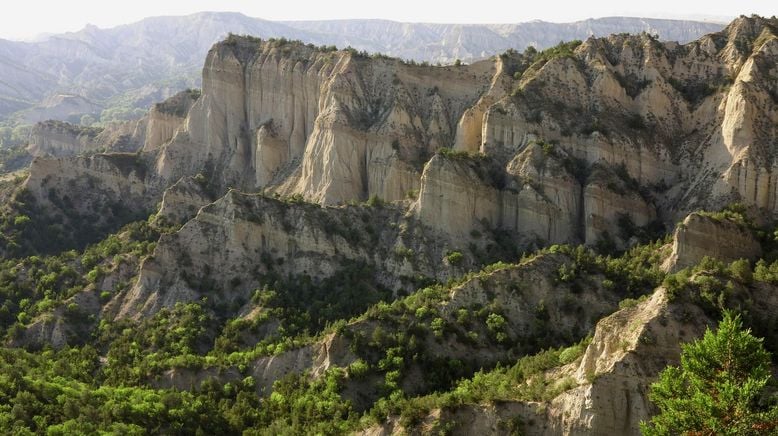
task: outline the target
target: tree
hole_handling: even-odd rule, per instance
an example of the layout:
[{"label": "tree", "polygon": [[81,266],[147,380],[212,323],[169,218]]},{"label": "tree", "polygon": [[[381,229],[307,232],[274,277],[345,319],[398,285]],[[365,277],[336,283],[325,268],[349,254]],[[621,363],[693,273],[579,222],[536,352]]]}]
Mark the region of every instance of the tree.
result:
[{"label": "tree", "polygon": [[751,435],[774,434],[778,429],[778,406],[767,407],[759,403],[770,378],[770,354],[763,348],[762,339],[751,335],[750,329],[744,329],[740,317],[726,311],[716,333],[708,329],[702,339],[682,346],[681,367],[670,366],[661,373],[658,381],[652,385],[649,397],[659,408],[660,413],[648,423],[641,423],[641,431],[647,435]]}]

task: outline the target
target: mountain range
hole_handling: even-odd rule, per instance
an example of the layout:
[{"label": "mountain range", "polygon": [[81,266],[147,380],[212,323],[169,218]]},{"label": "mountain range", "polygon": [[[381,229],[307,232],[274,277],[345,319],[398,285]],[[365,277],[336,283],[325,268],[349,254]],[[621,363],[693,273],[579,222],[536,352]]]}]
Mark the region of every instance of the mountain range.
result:
[{"label": "mountain range", "polygon": [[774,434],[778,429],[778,148],[778,17],[740,16],[721,30],[685,43],[662,41],[651,33],[618,34],[560,43],[546,49],[511,50],[477,61],[437,65],[292,40],[231,34],[210,47],[202,63],[202,89],[187,89],[156,103],[138,120],[91,127],[53,120],[35,124],[19,170],[0,176],[0,433],[18,434],[190,434],[531,435],[535,436],[677,434]]},{"label": "mountain range", "polygon": [[151,103],[164,99],[183,89],[200,86],[201,62],[211,45],[231,33],[252,35],[263,38],[286,38],[322,45],[351,46],[357,49],[423,62],[449,64],[458,59],[468,62],[498,54],[510,48],[520,51],[531,45],[542,50],[559,42],[624,32],[657,34],[661,39],[687,42],[722,28],[722,24],[703,22],[619,17],[592,19],[570,23],[533,22],[489,25],[403,23],[383,20],[349,20],[276,22],[250,17],[237,13],[218,13],[204,12],[191,15],[148,18],[138,22],[107,29],[88,26],[81,31],[47,36],[36,42],[0,41],[0,117],[8,124],[30,124],[50,118],[78,122],[86,113],[99,122],[139,118]]}]

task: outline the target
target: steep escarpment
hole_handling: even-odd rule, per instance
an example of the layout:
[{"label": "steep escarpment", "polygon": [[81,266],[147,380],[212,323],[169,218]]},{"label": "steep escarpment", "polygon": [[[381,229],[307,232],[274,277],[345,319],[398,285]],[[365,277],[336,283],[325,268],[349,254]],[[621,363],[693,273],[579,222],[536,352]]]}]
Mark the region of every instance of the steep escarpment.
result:
[{"label": "steep escarpment", "polygon": [[[754,198],[749,190],[732,185],[726,175],[745,161],[768,165],[772,133],[766,118],[776,107],[767,100],[751,110],[752,94],[770,98],[774,21],[742,17],[723,31],[686,45],[664,44],[647,35],[620,35],[561,45],[545,51],[507,52],[500,57],[471,65],[442,67],[408,64],[398,60],[283,41],[266,41],[234,36],[213,47],[206,61],[202,96],[187,91],[153,108],[145,133],[145,147],[137,154],[106,154],[34,161],[25,187],[36,203],[73,224],[96,212],[97,222],[124,222],[151,211],[159,201],[164,206],[159,216],[180,224],[233,187],[331,205],[374,198],[397,202],[396,226],[403,208],[451,249],[475,256],[490,249],[485,233],[514,246],[513,252],[550,243],[584,243],[602,248],[622,248],[658,236],[664,227],[692,208],[739,200],[770,212],[769,206],[752,200],[767,193],[762,187]],[[180,285],[184,269],[175,255],[204,240],[198,234],[148,265],[142,301],[176,282],[185,296],[193,287]],[[241,246],[254,231],[225,209],[216,221],[222,224],[205,251],[215,255],[217,245]],[[335,252],[351,259],[386,255],[396,248],[393,239],[369,255],[341,242],[325,247],[314,234],[298,244],[326,257]],[[421,270],[400,272],[403,267],[380,262],[385,285],[398,286],[397,276],[417,274],[444,280],[450,274],[433,269],[446,254],[438,247],[433,260],[412,263]],[[250,259],[245,252],[239,258],[224,257],[220,273]],[[210,220],[206,209],[182,234]],[[170,271],[163,283],[150,278],[153,270]],[[271,248],[287,254],[295,251],[277,242]],[[298,225],[300,234],[312,231],[307,223]],[[218,204],[232,204],[233,192]],[[286,271],[309,266],[290,263]],[[310,274],[325,276],[329,266]],[[251,241],[251,250],[267,242]]]},{"label": "steep escarpment", "polygon": [[22,215],[33,222],[21,230],[26,240],[20,251],[16,243],[3,247],[5,255],[29,254],[30,250],[42,253],[55,253],[59,250],[82,249],[88,244],[97,242],[126,224],[149,216],[154,210],[163,186],[148,170],[149,163],[144,156],[136,153],[99,153],[94,155],[60,158],[37,157],[33,160],[29,174],[15,194],[16,201],[10,202],[4,213],[4,220],[11,221]]},{"label": "steep escarpment", "polygon": [[153,105],[146,118],[147,120],[146,135],[143,147],[146,151],[155,150],[173,137],[177,129],[182,126],[187,115],[190,109],[200,96],[200,90],[188,89],[177,94],[160,103]]},{"label": "steep escarpment", "polygon": [[671,255],[664,264],[664,268],[670,271],[676,271],[696,265],[706,256],[716,258],[722,261],[729,262],[741,259],[754,260],[760,257],[762,253],[761,246],[747,223],[731,220],[724,214],[693,213],[688,216],[677,226],[674,237],[673,248]]},{"label": "steep escarpment", "polygon": [[46,121],[35,125],[31,132],[28,148],[28,152],[34,156],[47,155],[57,156],[62,155],[74,155],[82,152],[97,151],[99,143],[96,138],[101,131],[100,129],[82,128],[67,123],[55,121]]},{"label": "steep escarpment", "polygon": [[[180,96],[182,102],[152,110],[144,153],[161,191],[183,178],[204,174],[217,197],[231,188],[298,196],[319,204],[334,205],[376,197],[389,201],[416,199],[413,210],[439,230],[460,236],[488,228],[506,230],[526,246],[532,242],[579,242],[624,248],[635,243],[631,230],[654,236],[690,212],[701,208],[716,209],[738,200],[771,214],[775,196],[771,173],[776,104],[772,76],[776,65],[774,20],[741,17],[724,30],[688,44],[662,43],[649,35],[617,35],[564,44],[544,51],[511,52],[470,65],[435,67],[405,63],[394,59],[279,40],[269,41],[233,36],[212,48],[203,69],[202,97]],[[456,154],[466,153],[477,159],[465,166]],[[439,150],[455,149],[447,158],[434,158]],[[449,213],[460,206],[463,213]]]},{"label": "steep escarpment", "polygon": [[[490,61],[471,66],[436,68],[403,64],[398,60],[379,57],[370,59],[355,52],[321,50],[295,43],[260,42],[236,37],[214,47],[209,54],[203,72],[203,96],[190,113],[187,128],[168,145],[159,159],[158,168],[163,175],[173,177],[207,165],[212,165],[222,184],[254,189],[277,185],[286,194],[298,193],[314,201],[328,204],[364,199],[374,194],[389,200],[403,199],[407,191],[418,188],[418,166],[435,150],[453,142],[459,117],[489,86],[495,67]],[[178,157],[186,148],[184,160]]]},{"label": "steep escarpment", "polygon": [[[205,63],[203,94],[187,92],[155,107],[131,135],[139,151],[37,157],[28,172],[1,182],[0,196],[0,325],[6,347],[0,351],[0,368],[20,383],[0,392],[12,404],[0,416],[20,431],[43,431],[39,412],[68,431],[98,415],[103,420],[82,432],[148,429],[231,434],[253,429],[270,434],[367,433],[420,433],[637,434],[639,423],[656,413],[646,392],[662,369],[678,362],[681,344],[696,338],[728,309],[738,310],[768,351],[777,352],[778,248],[772,206],[774,55],[775,19],[738,18],[726,30],[687,44],[662,43],[648,35],[617,35],[561,44],[548,50],[511,51],[477,64],[436,67],[295,42],[232,36],[213,47]],[[67,154],[83,145],[78,132],[49,147]],[[116,416],[130,402],[133,418]],[[90,135],[88,147],[102,147],[98,136]],[[671,240],[665,230],[682,219]],[[719,212],[694,212],[706,206]]]},{"label": "steep escarpment", "polygon": [[421,434],[424,428],[433,424],[450,427],[452,434],[461,435],[483,432],[495,434],[509,434],[516,431],[530,435],[585,434],[639,434],[639,423],[652,415],[653,407],[645,396],[650,382],[667,364],[677,364],[680,351],[679,342],[702,335],[708,319],[697,308],[669,303],[665,292],[660,290],[640,304],[620,311],[598,322],[593,338],[581,356],[573,362],[534,376],[550,391],[561,388],[564,392],[547,401],[513,401],[509,398],[501,398],[488,404],[462,404],[434,410],[415,427],[404,425],[397,419],[391,420],[381,428],[370,428],[362,434]]},{"label": "steep escarpment", "polygon": [[118,152],[134,152],[143,147],[146,124],[145,120],[130,122],[113,123],[104,128],[86,127],[58,121],[51,120],[38,123],[31,130],[27,151],[33,156],[63,157],[109,151]]},{"label": "steep escarpment", "polygon": [[422,178],[419,199],[414,206],[420,218],[441,230],[460,236],[487,228],[498,228],[521,236],[525,243],[562,243],[585,242],[592,245],[605,242],[623,244],[629,239],[625,226],[632,228],[661,227],[652,200],[621,167],[612,167],[600,162],[589,166],[557,145],[541,142],[532,142],[522,149],[503,169],[495,158],[482,153],[447,152],[431,160],[426,167]]},{"label": "steep escarpment", "polygon": [[[747,189],[730,187],[705,191],[702,186],[723,186],[728,177],[719,178],[732,165],[736,166],[741,153],[758,153],[774,136],[768,129],[745,140],[752,145],[746,148],[733,145],[736,131],[746,136],[753,116],[762,119],[759,110],[749,114],[746,106],[734,104],[746,87],[748,62],[764,57],[769,51],[773,24],[768,21],[742,18],[734,23],[724,32],[684,46],[660,43],[647,37],[614,37],[588,41],[562,55],[530,65],[520,76],[517,91],[511,101],[506,100],[493,110],[497,129],[483,147],[523,147],[528,141],[526,132],[533,132],[549,141],[558,141],[561,147],[591,165],[600,162],[623,171],[648,201],[648,208],[611,198],[608,202],[639,213],[631,217],[634,222],[651,220],[651,209],[659,204],[660,210],[673,212],[661,218],[677,217],[694,207],[717,206],[736,197],[752,205],[753,197]],[[764,32],[759,44],[742,42],[749,38],[740,30],[743,26],[758,29],[751,32]],[[759,85],[747,86],[768,99],[767,81],[758,81]],[[596,187],[590,190],[595,204],[602,196]],[[772,112],[775,103],[761,106]]]},{"label": "steep escarpment", "polygon": [[172,138],[175,132],[183,123],[190,108],[200,95],[200,91],[190,89],[181,92],[160,103],[153,105],[146,116],[137,121],[113,122],[104,127],[87,127],[54,120],[50,120],[37,123],[31,131],[27,151],[34,156],[64,157],[101,152],[136,152],[142,149],[152,151]]}]

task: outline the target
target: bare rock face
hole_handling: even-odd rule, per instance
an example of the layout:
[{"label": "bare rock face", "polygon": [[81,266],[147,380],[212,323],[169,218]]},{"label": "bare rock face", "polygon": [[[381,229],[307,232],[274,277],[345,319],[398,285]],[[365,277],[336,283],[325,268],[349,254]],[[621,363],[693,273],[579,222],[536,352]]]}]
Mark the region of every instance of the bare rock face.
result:
[{"label": "bare rock face", "polygon": [[[666,366],[679,364],[682,344],[698,339],[717,322],[698,304],[686,297],[669,295],[666,289],[659,287],[652,293],[598,321],[592,340],[582,356],[574,362],[550,370],[541,376],[549,389],[560,383],[566,383],[564,391],[551,400],[539,402],[505,398],[485,404],[468,404],[432,410],[417,427],[405,428],[397,418],[391,418],[384,424],[367,429],[361,433],[367,435],[424,434],[425,430],[438,425],[455,435],[484,434],[508,435],[519,429],[522,434],[543,436],[564,435],[640,435],[640,421],[648,421],[657,411],[649,399],[650,386]],[[774,324],[776,316],[772,307],[778,300],[774,285],[762,283],[744,290],[739,284],[736,292],[760,302],[753,307],[754,324],[768,329]]]},{"label": "bare rock face", "polygon": [[580,385],[553,400],[546,414],[549,424],[546,430],[537,434],[640,434],[639,422],[650,418],[655,411],[647,396],[649,386],[659,372],[669,364],[677,364],[680,356],[680,343],[701,336],[704,331],[707,318],[699,309],[691,306],[680,307],[669,303],[665,292],[660,289],[647,300],[633,308],[622,310],[598,323],[594,337],[575,372],[575,378]]},{"label": "bare rock face", "polygon": [[146,151],[152,151],[158,148],[173,137],[177,129],[183,125],[190,108],[200,96],[200,91],[196,90],[187,90],[179,93],[158,104],[154,105],[147,116],[147,125],[145,141],[143,148]]},{"label": "bare rock face", "polygon": [[[291,43],[232,36],[211,49],[203,69],[203,96],[185,93],[155,107],[145,121],[111,130],[130,144],[145,144],[138,153],[81,153],[85,150],[121,150],[100,138],[108,133],[69,131],[67,125],[42,134],[35,151],[59,157],[37,157],[23,186],[33,199],[72,227],[78,222],[119,223],[147,217],[159,202],[157,222],[169,224],[150,255],[132,270],[134,282],[104,305],[94,305],[96,287],[78,295],[105,319],[143,319],[182,302],[202,301],[241,317],[252,310],[251,295],[271,280],[305,281],[316,286],[364,265],[372,285],[398,296],[427,281],[445,283],[485,263],[483,252],[500,249],[498,241],[515,250],[550,243],[613,243],[617,249],[629,246],[636,229],[671,223],[695,209],[739,200],[769,216],[777,205],[774,179],[778,92],[775,83],[778,46],[775,21],[742,18],[723,31],[686,45],[664,44],[649,35],[594,38],[537,55],[512,53],[470,65],[435,67]],[[508,421],[520,416],[527,434],[638,434],[638,424],[654,412],[646,396],[651,382],[665,365],[677,363],[682,342],[698,337],[711,321],[695,303],[673,300],[663,288],[600,321],[582,358],[542,375],[566,390],[544,403],[514,399],[491,405],[470,405],[435,411],[427,420],[453,420],[459,434],[500,433]],[[618,297],[598,272],[572,284],[560,279],[572,260],[560,250],[552,249],[516,265],[499,264],[449,286],[420,290],[447,329],[417,339],[438,358],[460,361],[469,368],[486,367],[583,337],[604,314],[616,310]],[[366,313],[327,337],[277,355],[258,357],[242,368],[171,369],[155,382],[157,386],[189,389],[212,375],[230,381],[251,373],[262,393],[284,374],[311,371],[315,378],[332,366],[347,366],[357,358],[358,340],[423,319],[430,313],[409,308],[415,295],[392,309],[403,314],[396,319]],[[666,270],[676,271],[710,256],[726,261],[760,256],[760,244],[743,225],[695,212],[679,226]],[[61,310],[35,320],[19,344],[67,344],[66,314]],[[459,313],[494,305],[506,322],[499,338],[484,322],[460,332]],[[429,392],[421,365],[413,359],[404,370],[400,385],[409,396]],[[775,305],[772,285],[761,283],[745,290]],[[376,434],[404,431],[396,420],[371,431]],[[349,397],[364,380],[347,385],[343,395]]]},{"label": "bare rock face", "polygon": [[416,213],[419,219],[442,232],[461,238],[467,236],[471,230],[478,228],[482,222],[495,227],[501,223],[501,192],[493,186],[478,173],[480,163],[467,155],[459,157],[448,157],[444,155],[439,155],[432,158],[425,168],[416,209]]},{"label": "bare rock face", "polygon": [[[660,371],[670,364],[678,364],[682,342],[701,336],[707,325],[712,323],[697,306],[670,302],[664,290],[659,289],[647,300],[633,307],[621,310],[598,322],[592,341],[579,361],[554,370],[544,376],[551,380],[568,379],[574,386],[550,401],[545,403],[505,400],[489,406],[469,405],[434,410],[424,422],[452,423],[454,435],[480,434],[510,434],[510,426],[521,429],[522,434],[542,436],[563,435],[640,435],[639,423],[650,418],[655,411],[647,396],[649,387]],[[412,429],[405,429],[395,420],[363,432],[369,435],[415,433]]]},{"label": "bare rock face", "polygon": [[706,214],[692,213],[677,228],[674,235],[672,254],[662,266],[665,270],[674,272],[697,264],[706,256],[712,257],[727,263],[740,259],[756,260],[761,254],[761,246],[751,231],[744,225],[730,220],[724,217],[717,217]]},{"label": "bare rock face", "polygon": [[91,128],[58,121],[48,121],[37,123],[32,129],[27,150],[33,156],[63,157],[95,153],[103,151],[128,152],[135,152],[143,146],[143,138],[145,130],[145,119],[139,121],[115,123],[103,128]]},{"label": "bare rock face", "polygon": [[627,175],[619,175],[609,167],[598,163],[587,170],[585,162],[572,156],[561,147],[533,141],[527,145],[507,164],[505,172],[491,159],[484,155],[456,152],[439,155],[430,160],[423,173],[419,198],[414,207],[418,218],[443,232],[462,237],[475,229],[488,228],[503,228],[546,243],[584,242],[594,244],[604,236],[616,239],[623,245],[627,242],[619,239],[623,220],[628,220],[631,226],[643,227],[658,219],[653,204],[638,191],[633,180],[623,180]]},{"label": "bare rock face", "polygon": [[637,185],[630,180],[625,180],[625,176],[620,176],[608,168],[599,166],[595,167],[583,192],[583,197],[585,224],[585,242],[590,243],[595,243],[602,237],[620,238],[620,234],[625,232],[621,229],[625,220],[635,227],[644,227],[650,224],[656,217],[655,209],[650,200],[646,198],[636,189]]},{"label": "bare rock face", "polygon": [[[164,150],[158,161],[158,169],[166,177],[179,177],[209,162],[217,169],[223,185],[254,189],[276,185],[286,194],[298,193],[314,201],[331,204],[377,195],[389,200],[403,199],[408,191],[418,188],[419,172],[412,169],[420,157],[453,142],[459,117],[489,86],[495,68],[491,61],[464,67],[435,68],[407,65],[392,59],[365,59],[347,52],[328,52],[293,44],[282,46],[237,38],[215,46],[209,54],[203,74],[203,98],[194,105],[185,129]],[[179,157],[185,147],[187,156],[183,161]],[[291,174],[283,180],[277,174]]]},{"label": "bare rock face", "polygon": [[[522,244],[576,242],[594,244],[609,235],[622,248],[630,242],[619,239],[624,222],[639,228],[658,220],[670,223],[690,210],[737,199],[769,211],[771,203],[771,142],[774,138],[775,86],[767,79],[775,67],[775,39],[768,21],[742,18],[723,32],[683,46],[661,43],[646,35],[591,39],[561,55],[529,61],[515,52],[468,66],[431,67],[302,45],[232,37],[212,48],[203,69],[203,96],[184,93],[155,108],[143,128],[144,150],[137,155],[104,153],[87,158],[37,159],[25,186],[39,203],[83,217],[105,208],[145,213],[162,199],[162,215],[181,222],[231,187],[297,196],[328,206],[375,196],[398,201],[418,194],[412,217],[435,230],[437,237],[464,245],[468,236],[488,228],[504,230]],[[211,255],[221,252],[223,259],[200,258],[202,265],[219,265],[219,280],[230,281],[228,270],[254,258],[243,246],[271,248],[287,258],[301,247],[322,256],[338,255],[353,259],[376,255],[357,250],[346,240],[321,238],[320,230],[297,217],[285,223],[267,213],[266,241],[256,239],[254,224],[230,218],[236,195],[231,194],[180,232],[181,246],[160,244],[160,255],[145,267],[138,290],[143,306],[148,298],[173,302],[177,297],[197,294],[182,279],[177,253],[205,251],[193,229],[213,225],[219,230],[206,244]],[[289,266],[315,275],[328,274],[334,266],[311,259]],[[398,262],[386,265],[393,280],[413,269]],[[198,192],[190,177],[205,176],[211,193]],[[382,247],[384,259],[393,247],[406,248],[394,237]],[[179,290],[166,297],[154,293],[167,285]],[[68,144],[52,148],[70,149],[82,140],[72,134]],[[436,261],[415,266],[428,269],[444,254],[435,252]],[[750,52],[734,41],[749,41]],[[290,243],[288,228],[298,229]],[[222,252],[211,248],[222,244],[229,248]],[[437,152],[454,146],[459,152]],[[275,204],[269,209],[284,214]]]},{"label": "bare rock face", "polygon": [[[619,223],[639,227],[660,222],[666,227],[696,209],[715,209],[736,200],[772,213],[776,200],[772,145],[778,133],[778,90],[772,79],[776,73],[778,45],[773,20],[741,17],[723,31],[684,45],[660,42],[649,35],[599,37],[540,56],[512,52],[470,65],[439,67],[409,64],[379,56],[370,58],[351,51],[335,51],[294,43],[231,37],[211,49],[204,65],[202,97],[184,93],[150,111],[143,154],[158,202],[163,191],[186,176],[206,175],[217,197],[231,188],[299,196],[313,202],[332,206],[376,196],[392,202],[420,196],[413,210],[437,229],[459,237],[486,226],[510,231],[517,240],[595,244],[610,237],[617,247],[627,247]],[[432,158],[442,147],[487,157],[489,181],[476,174],[481,165],[465,165]]]},{"label": "bare rock face", "polygon": [[207,190],[206,182],[202,176],[200,177],[184,177],[169,188],[165,190],[162,198],[162,202],[156,216],[157,220],[160,220],[170,224],[182,224],[193,218],[201,207],[213,201],[210,194]]},{"label": "bare rock face", "polygon": [[46,155],[55,156],[74,155],[86,152],[97,151],[101,146],[97,138],[102,129],[92,128],[87,128],[57,121],[46,121],[35,125],[31,131],[30,142],[27,149],[29,153],[35,156],[41,156]]},{"label": "bare rock face", "polygon": [[30,174],[25,183],[27,189],[44,204],[58,205],[56,198],[62,199],[69,198],[66,205],[81,212],[98,211],[109,203],[123,202],[141,207],[151,201],[147,194],[154,188],[147,183],[146,165],[140,155],[129,153],[116,153],[114,154],[100,154],[87,157],[75,157],[54,159],[40,158],[34,159],[30,169]]},{"label": "bare rock face", "polygon": [[526,145],[507,165],[507,172],[511,176],[504,191],[502,217],[502,227],[512,229],[533,238],[549,243],[572,243],[581,239],[582,188],[581,181],[577,175],[571,173],[575,165],[573,158],[562,150],[550,144],[543,144],[533,141]]},{"label": "bare rock face", "polygon": [[346,367],[357,359],[353,352],[349,349],[347,340],[335,334],[330,334],[322,341],[279,355],[259,358],[251,366],[251,372],[257,382],[257,389],[264,394],[269,393],[274,382],[289,374],[299,374],[307,371],[313,377],[317,378],[323,375],[326,370],[332,367]]},{"label": "bare rock face", "polygon": [[290,151],[285,140],[279,137],[275,131],[271,119],[266,124],[258,128],[256,134],[257,150],[254,165],[257,171],[255,184],[258,186],[265,186],[271,184],[282,168],[290,159],[289,153]]}]

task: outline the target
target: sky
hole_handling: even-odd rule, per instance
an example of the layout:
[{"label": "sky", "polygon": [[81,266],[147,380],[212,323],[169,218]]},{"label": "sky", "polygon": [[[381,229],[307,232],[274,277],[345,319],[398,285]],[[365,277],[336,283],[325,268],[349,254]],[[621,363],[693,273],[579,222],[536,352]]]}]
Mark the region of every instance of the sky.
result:
[{"label": "sky", "polygon": [[377,18],[413,22],[462,23],[513,23],[538,19],[547,21],[564,22],[614,15],[666,18],[686,18],[725,21],[742,14],[749,15],[753,13],[768,16],[778,15],[778,2],[771,0],[654,0],[635,2],[620,0],[559,1],[555,0],[526,1],[512,0],[441,1],[437,0],[321,0],[315,1],[303,0],[193,0],[181,1],[147,0],[116,1],[102,0],[25,0],[10,2],[0,7],[0,38],[24,39],[45,33],[57,33],[79,30],[89,23],[103,28],[134,22],[149,16],[182,15],[203,11],[225,11],[240,12],[249,16],[273,20],[307,20],[365,18]]}]

